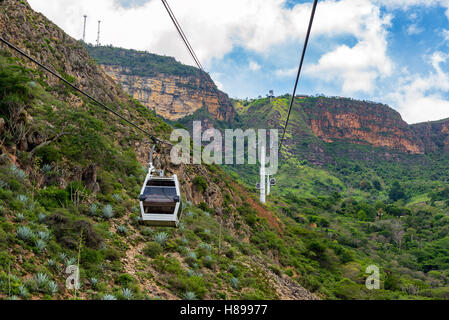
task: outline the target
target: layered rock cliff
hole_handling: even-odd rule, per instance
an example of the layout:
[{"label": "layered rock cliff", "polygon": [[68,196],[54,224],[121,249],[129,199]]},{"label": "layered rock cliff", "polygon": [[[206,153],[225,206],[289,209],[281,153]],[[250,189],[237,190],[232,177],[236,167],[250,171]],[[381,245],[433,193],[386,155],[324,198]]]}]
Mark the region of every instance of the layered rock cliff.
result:
[{"label": "layered rock cliff", "polygon": [[444,120],[429,122],[414,124],[410,126],[417,138],[421,140],[424,146],[426,153],[440,153],[449,154],[449,119],[444,119]]},{"label": "layered rock cliff", "polygon": [[385,105],[342,98],[319,98],[312,103],[308,102],[303,103],[303,108],[307,122],[316,136],[329,143],[341,140],[357,144],[367,144],[377,147],[385,147],[404,152],[414,154],[420,154],[424,153],[424,146],[420,139],[417,139],[413,131],[405,121],[403,121],[399,113]]},{"label": "layered rock cliff", "polygon": [[221,121],[231,121],[235,115],[234,109],[227,95],[217,89],[209,75],[195,68],[183,65],[172,58],[154,55],[149,53],[110,47],[95,47],[87,46],[88,51],[102,66],[105,72],[125,89],[133,97],[165,119],[177,120],[193,114],[197,110],[204,108],[214,118]]}]

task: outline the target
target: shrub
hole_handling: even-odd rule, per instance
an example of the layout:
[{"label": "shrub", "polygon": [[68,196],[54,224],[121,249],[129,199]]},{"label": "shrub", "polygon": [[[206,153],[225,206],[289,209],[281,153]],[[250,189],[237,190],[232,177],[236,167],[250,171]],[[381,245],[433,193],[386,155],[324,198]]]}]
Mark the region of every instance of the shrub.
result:
[{"label": "shrub", "polygon": [[135,280],[132,275],[126,274],[120,274],[117,279],[116,282],[120,285],[124,287],[128,286],[136,281]]},{"label": "shrub", "polygon": [[143,253],[147,256],[154,258],[163,252],[163,248],[162,247],[159,243],[155,242],[151,242],[147,244],[146,245],[143,250]]},{"label": "shrub", "polygon": [[201,192],[205,192],[206,191],[208,186],[207,184],[207,180],[202,176],[197,176],[193,179],[193,183]]},{"label": "shrub", "polygon": [[43,206],[48,209],[56,208],[67,205],[69,201],[69,194],[66,190],[62,189],[52,186],[45,188],[38,191],[37,199],[39,203]]}]

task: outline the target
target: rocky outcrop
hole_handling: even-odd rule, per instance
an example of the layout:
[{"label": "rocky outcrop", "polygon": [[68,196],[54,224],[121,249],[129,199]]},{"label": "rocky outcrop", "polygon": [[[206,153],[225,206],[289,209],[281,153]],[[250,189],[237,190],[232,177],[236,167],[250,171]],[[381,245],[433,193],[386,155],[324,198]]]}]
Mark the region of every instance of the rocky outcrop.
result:
[{"label": "rocky outcrop", "polygon": [[234,118],[235,113],[232,105],[227,95],[215,88],[215,85],[208,76],[184,76],[160,74],[149,77],[134,75],[127,69],[120,66],[101,65],[107,74],[124,88],[129,94],[162,117],[171,120],[177,120],[193,114],[197,110],[204,107],[215,119],[223,121],[229,121]]},{"label": "rocky outcrop", "polygon": [[444,119],[444,120],[429,122],[415,124],[410,126],[413,131],[418,139],[423,143],[426,153],[440,153],[449,154],[449,119]]},{"label": "rocky outcrop", "polygon": [[329,143],[339,141],[344,141],[356,144],[362,144],[371,145],[375,147],[387,147],[399,151],[412,154],[424,154],[424,146],[421,140],[416,138],[414,133],[406,122],[402,120],[400,114],[385,105],[342,98],[320,98],[314,103],[304,103],[303,108],[306,115],[307,121],[314,134],[324,141]]}]

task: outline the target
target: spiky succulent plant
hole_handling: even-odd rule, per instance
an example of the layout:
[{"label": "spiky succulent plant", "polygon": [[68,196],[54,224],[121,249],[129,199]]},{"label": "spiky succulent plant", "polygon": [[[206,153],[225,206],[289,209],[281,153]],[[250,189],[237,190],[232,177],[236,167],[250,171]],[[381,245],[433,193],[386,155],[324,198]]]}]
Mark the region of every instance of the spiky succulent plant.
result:
[{"label": "spiky succulent plant", "polygon": [[113,207],[109,204],[105,206],[102,211],[102,214],[105,219],[109,219],[113,217],[114,213],[113,211]]},{"label": "spiky succulent plant", "polygon": [[18,228],[16,232],[17,232],[17,236],[22,240],[27,241],[31,241],[34,237],[34,233],[31,229],[26,226],[22,226]]},{"label": "spiky succulent plant", "polygon": [[183,295],[185,296],[183,296],[185,300],[196,300],[197,298],[195,293],[190,291],[188,291]]},{"label": "spiky succulent plant", "polygon": [[164,232],[159,232],[161,233],[157,233],[154,237],[154,241],[158,243],[162,246],[164,246],[168,238],[168,234]]},{"label": "spiky succulent plant", "polygon": [[128,288],[123,288],[121,291],[121,293],[126,300],[132,300],[133,296],[133,292]]}]

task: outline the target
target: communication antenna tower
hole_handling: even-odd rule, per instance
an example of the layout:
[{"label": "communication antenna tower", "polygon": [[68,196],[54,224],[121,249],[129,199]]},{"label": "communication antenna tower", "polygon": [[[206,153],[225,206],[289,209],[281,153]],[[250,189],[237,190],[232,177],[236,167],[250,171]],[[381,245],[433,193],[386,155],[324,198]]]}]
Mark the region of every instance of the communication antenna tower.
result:
[{"label": "communication antenna tower", "polygon": [[83,34],[83,42],[85,42],[86,29],[87,15],[82,16],[84,17],[84,21]]},{"label": "communication antenna tower", "polygon": [[98,21],[98,27],[97,42],[97,46],[101,45],[100,44],[100,27],[101,21]]}]

